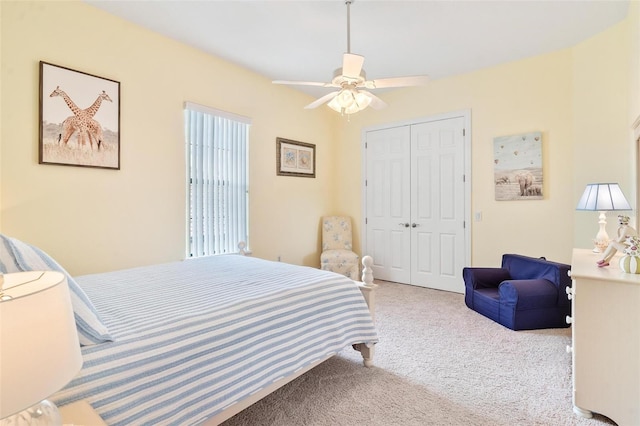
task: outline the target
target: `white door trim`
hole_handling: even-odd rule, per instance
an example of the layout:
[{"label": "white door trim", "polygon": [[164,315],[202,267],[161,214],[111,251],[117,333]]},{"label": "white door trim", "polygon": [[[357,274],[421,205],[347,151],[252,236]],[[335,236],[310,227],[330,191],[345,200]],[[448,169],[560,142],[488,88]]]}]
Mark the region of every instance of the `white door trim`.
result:
[{"label": "white door trim", "polygon": [[[447,119],[462,117],[464,121],[465,133],[463,137],[464,151],[464,217],[465,225],[464,229],[465,253],[465,265],[471,265],[471,251],[472,249],[471,238],[471,128],[471,109],[462,110],[428,116],[404,121],[388,123],[368,127],[361,129],[361,213],[362,232],[360,232],[360,243],[363,251],[367,248],[366,215],[367,198],[365,184],[367,168],[365,150],[366,136],[368,131],[381,130],[396,127],[436,121]],[[362,253],[362,257],[368,254]]]}]

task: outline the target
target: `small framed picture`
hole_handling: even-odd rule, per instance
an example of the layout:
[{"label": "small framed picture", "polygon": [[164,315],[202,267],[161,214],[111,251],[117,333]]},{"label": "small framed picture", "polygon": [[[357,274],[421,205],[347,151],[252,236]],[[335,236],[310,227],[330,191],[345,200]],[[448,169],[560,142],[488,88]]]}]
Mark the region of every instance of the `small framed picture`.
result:
[{"label": "small framed picture", "polygon": [[276,155],[277,175],[284,176],[291,176],[315,178],[315,145],[313,144],[295,141],[282,138],[276,138]]},{"label": "small framed picture", "polygon": [[40,61],[40,116],[39,163],[113,169],[120,169],[120,82]]}]

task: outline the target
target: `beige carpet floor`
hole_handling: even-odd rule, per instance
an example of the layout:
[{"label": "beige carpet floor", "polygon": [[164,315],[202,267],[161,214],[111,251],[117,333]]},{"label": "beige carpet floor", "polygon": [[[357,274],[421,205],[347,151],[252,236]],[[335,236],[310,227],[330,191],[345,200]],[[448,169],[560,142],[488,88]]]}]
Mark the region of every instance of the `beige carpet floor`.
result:
[{"label": "beige carpet floor", "polygon": [[224,426],[251,425],[293,426],[302,425],[348,425],[361,424],[371,426],[406,425],[466,425],[477,426],[550,425],[573,425],[598,426],[615,424],[608,419],[597,415],[592,419],[583,419],[572,413],[571,380],[571,356],[564,350],[571,341],[571,329],[555,329],[514,332],[468,309],[464,304],[464,295],[386,282],[378,282],[376,321],[381,341],[377,344],[373,368],[363,368],[359,353],[349,348],[225,422]]}]

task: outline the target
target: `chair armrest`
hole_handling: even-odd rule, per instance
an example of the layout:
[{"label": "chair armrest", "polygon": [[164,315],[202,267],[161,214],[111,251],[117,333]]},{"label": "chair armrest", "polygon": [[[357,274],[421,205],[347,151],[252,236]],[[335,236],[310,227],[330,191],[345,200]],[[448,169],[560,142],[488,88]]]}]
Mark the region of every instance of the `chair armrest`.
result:
[{"label": "chair armrest", "polygon": [[521,308],[537,308],[545,306],[553,306],[557,304],[558,298],[558,288],[554,283],[546,279],[524,279],[522,280],[507,280],[502,282],[498,288],[500,303],[510,306],[514,306],[518,305]]},{"label": "chair armrest", "polygon": [[466,287],[474,289],[483,288],[497,288],[502,281],[512,279],[507,269],[499,268],[468,267],[467,267],[463,268],[463,277]]}]

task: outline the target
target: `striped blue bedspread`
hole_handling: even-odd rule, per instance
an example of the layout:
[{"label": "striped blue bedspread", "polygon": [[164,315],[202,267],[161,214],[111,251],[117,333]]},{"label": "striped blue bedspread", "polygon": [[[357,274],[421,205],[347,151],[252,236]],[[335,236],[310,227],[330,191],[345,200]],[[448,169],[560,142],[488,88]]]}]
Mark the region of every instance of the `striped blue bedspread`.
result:
[{"label": "striped blue bedspread", "polygon": [[248,257],[228,255],[189,260],[107,273],[82,276],[75,278],[94,303],[115,341],[82,348],[84,363],[79,375],[51,399],[60,406],[81,399],[87,400],[109,425],[185,425],[198,424],[264,387],[352,344],[377,342],[377,335],[365,302],[357,286],[347,278],[325,271]]}]

